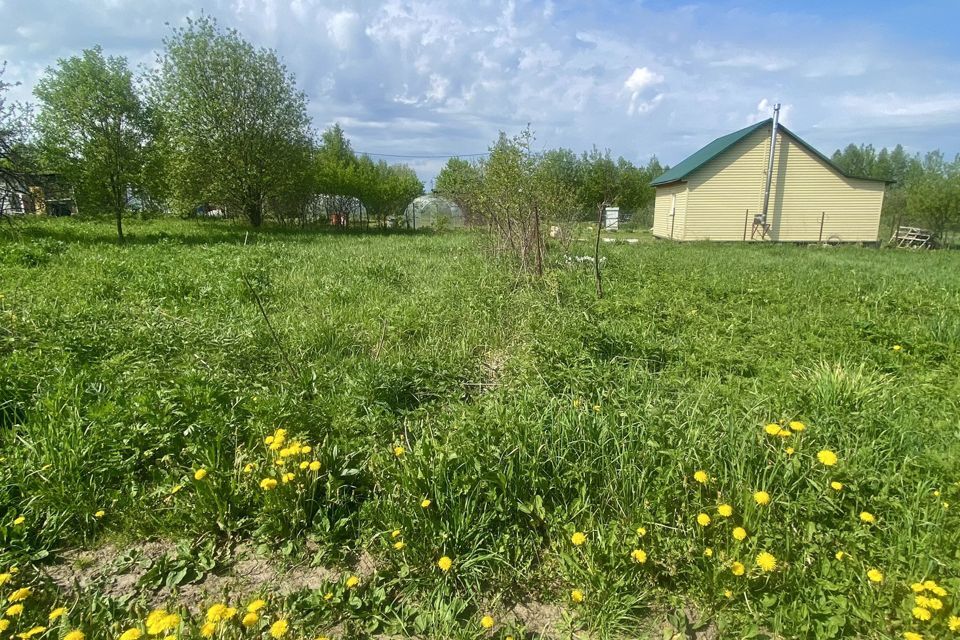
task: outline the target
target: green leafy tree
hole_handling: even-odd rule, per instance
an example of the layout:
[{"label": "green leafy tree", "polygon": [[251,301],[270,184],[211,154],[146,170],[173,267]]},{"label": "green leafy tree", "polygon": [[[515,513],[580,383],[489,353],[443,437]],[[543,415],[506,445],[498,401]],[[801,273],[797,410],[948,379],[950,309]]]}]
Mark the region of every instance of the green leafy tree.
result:
[{"label": "green leafy tree", "polygon": [[479,210],[480,205],[479,198],[483,182],[482,172],[477,164],[458,158],[450,158],[436,177],[434,184],[434,192],[448,199],[455,204],[463,213],[465,224],[471,226],[479,223],[483,218]]},{"label": "green leafy tree", "polygon": [[141,181],[142,151],[146,139],[144,110],[140,98],[134,88],[133,77],[123,57],[105,57],[100,47],[82,51],[81,55],[59,60],[56,67],[48,69],[35,88],[34,93],[40,103],[37,124],[41,154],[47,166],[66,177],[74,185],[81,207],[88,209],[105,209],[115,215],[119,241],[123,241],[122,216],[127,207],[129,190]]},{"label": "green leafy tree", "polygon": [[322,133],[319,147],[315,156],[315,170],[317,178],[317,190],[324,196],[327,215],[335,214],[344,216],[348,224],[357,200],[356,170],[357,159],[350,143],[339,124],[334,124]]},{"label": "green leafy tree", "polygon": [[921,219],[926,227],[930,229],[938,241],[942,243],[945,239],[945,233],[951,226],[960,224],[960,165],[960,161],[954,163],[957,169],[943,165],[937,169],[928,171],[923,177],[912,184],[907,193],[907,201],[910,211]]},{"label": "green leafy tree", "polygon": [[6,93],[12,85],[2,79],[6,67],[5,62],[0,68],[0,219],[6,219],[13,204],[13,199],[28,193],[28,186],[25,180],[25,175],[34,166],[35,158],[28,140],[29,118],[30,114],[18,106],[7,102]]},{"label": "green leafy tree", "polygon": [[241,213],[256,227],[261,225],[272,203],[281,201],[290,176],[301,176],[312,159],[302,151],[308,147],[311,135],[305,95],[296,88],[295,80],[272,50],[254,48],[234,30],[221,30],[212,18],[201,17],[174,31],[165,41],[165,50],[159,60],[159,68],[152,82],[154,102],[167,140],[165,161],[171,189],[182,206],[192,207],[204,202],[211,202]]}]

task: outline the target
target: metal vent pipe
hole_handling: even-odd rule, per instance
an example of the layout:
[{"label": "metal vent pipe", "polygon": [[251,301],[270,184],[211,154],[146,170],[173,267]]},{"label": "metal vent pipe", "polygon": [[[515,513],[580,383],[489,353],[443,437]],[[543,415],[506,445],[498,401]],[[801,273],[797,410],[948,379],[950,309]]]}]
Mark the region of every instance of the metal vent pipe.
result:
[{"label": "metal vent pipe", "polygon": [[781,105],[777,103],[774,108],[774,113],[772,123],[771,139],[765,190],[762,214],[762,220],[763,224],[767,224],[769,201],[772,183],[776,143],[776,138],[778,130],[778,118]]}]

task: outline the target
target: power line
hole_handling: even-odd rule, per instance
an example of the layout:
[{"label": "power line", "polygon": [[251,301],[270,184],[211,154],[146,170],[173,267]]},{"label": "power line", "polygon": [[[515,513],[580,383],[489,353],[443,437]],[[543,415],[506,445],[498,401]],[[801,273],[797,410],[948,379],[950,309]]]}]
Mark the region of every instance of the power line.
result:
[{"label": "power line", "polygon": [[354,152],[359,155],[375,156],[380,157],[403,158],[428,159],[441,159],[467,157],[476,157],[489,155],[489,152],[464,154],[423,155],[411,154],[395,154],[377,153],[358,150]]}]

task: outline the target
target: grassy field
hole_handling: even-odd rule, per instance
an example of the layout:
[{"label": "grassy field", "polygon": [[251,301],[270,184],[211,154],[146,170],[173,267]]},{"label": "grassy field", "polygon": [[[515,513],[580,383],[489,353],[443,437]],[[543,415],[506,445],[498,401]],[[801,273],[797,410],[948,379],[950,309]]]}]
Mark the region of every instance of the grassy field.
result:
[{"label": "grassy field", "polygon": [[248,231],[232,224],[165,221],[130,223],[128,245],[117,247],[109,223],[51,220],[0,228],[0,531],[5,633],[60,638],[136,638],[139,632],[165,638],[567,637],[876,638],[948,638],[960,603],[960,254],[847,248],[670,244],[606,245],[605,299],[595,300],[590,268],[556,266],[541,283],[525,282],[485,254],[480,237],[466,233],[353,234],[317,231]]}]

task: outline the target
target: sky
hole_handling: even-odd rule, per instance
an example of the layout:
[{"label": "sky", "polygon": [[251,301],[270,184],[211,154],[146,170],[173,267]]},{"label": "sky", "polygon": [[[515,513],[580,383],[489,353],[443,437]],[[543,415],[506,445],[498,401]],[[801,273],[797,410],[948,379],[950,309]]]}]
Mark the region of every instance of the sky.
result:
[{"label": "sky", "polygon": [[338,121],[358,151],[407,157],[383,159],[412,165],[428,186],[449,156],[484,153],[501,130],[513,135],[530,123],[539,149],[566,147],[579,152],[595,146],[641,164],[654,155],[671,166],[716,137],[770,116],[773,103],[782,102],[782,122],[826,154],[851,142],[890,147],[901,142],[910,153],[940,148],[950,157],[960,151],[960,0],[708,0],[697,2],[585,0],[380,0],[0,0],[0,60],[7,60],[6,80],[22,83],[11,91],[13,99],[29,100],[36,80],[57,60],[98,44],[109,54],[126,56],[132,67],[152,66],[170,28],[204,11],[257,45],[276,49],[309,98],[309,112],[318,131]]}]

